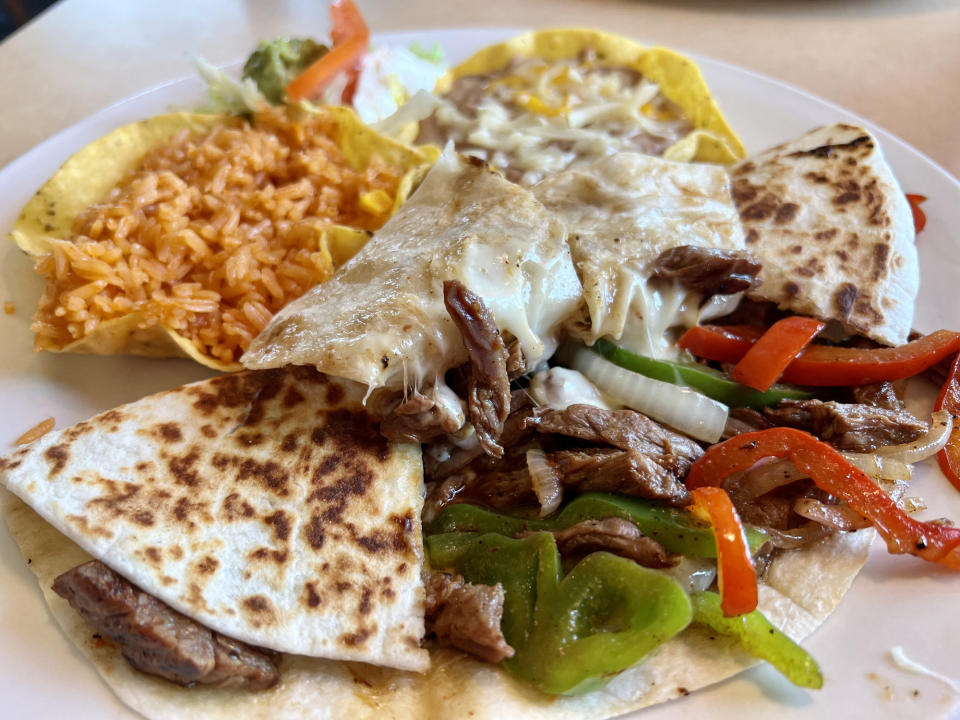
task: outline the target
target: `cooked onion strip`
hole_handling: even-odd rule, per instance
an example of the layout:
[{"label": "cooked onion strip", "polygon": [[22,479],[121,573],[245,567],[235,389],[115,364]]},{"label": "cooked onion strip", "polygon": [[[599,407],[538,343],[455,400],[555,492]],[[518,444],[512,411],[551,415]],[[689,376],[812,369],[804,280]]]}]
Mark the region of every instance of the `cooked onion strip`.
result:
[{"label": "cooked onion strip", "polygon": [[777,488],[809,477],[809,475],[797,469],[788,458],[759,463],[737,477],[733,476],[723,485],[737,504],[747,502],[762,496]]},{"label": "cooked onion strip", "polygon": [[544,452],[540,449],[532,448],[526,451],[527,466],[533,489],[541,506],[539,517],[546,517],[557,510],[562,500],[562,488],[558,474],[548,461]]},{"label": "cooked onion strip", "polygon": [[912,470],[911,466],[900,460],[893,458],[870,453],[859,453],[845,452],[841,454],[852,464],[872,478],[876,479],[909,481],[912,477]]},{"label": "cooked onion strip", "polygon": [[876,454],[910,464],[916,463],[934,455],[945,446],[951,434],[953,426],[953,419],[949,411],[942,410],[933,412],[930,429],[925,435],[912,442],[901,444],[881,447],[876,449]]},{"label": "cooked onion strip", "polygon": [[792,549],[802,547],[818,540],[830,534],[831,530],[818,522],[810,521],[799,527],[786,530],[780,530],[768,527],[761,527],[775,547],[783,549]]},{"label": "cooked onion strip", "polygon": [[800,497],[794,503],[793,510],[799,515],[820,524],[836,530],[849,531],[871,527],[871,522],[846,505],[829,505],[810,497]]},{"label": "cooked onion strip", "polygon": [[591,350],[580,346],[564,354],[569,366],[582,373],[594,383],[598,389],[615,400],[698,440],[713,443],[720,439],[728,416],[728,407],[691,389],[652,379],[619,367]]}]

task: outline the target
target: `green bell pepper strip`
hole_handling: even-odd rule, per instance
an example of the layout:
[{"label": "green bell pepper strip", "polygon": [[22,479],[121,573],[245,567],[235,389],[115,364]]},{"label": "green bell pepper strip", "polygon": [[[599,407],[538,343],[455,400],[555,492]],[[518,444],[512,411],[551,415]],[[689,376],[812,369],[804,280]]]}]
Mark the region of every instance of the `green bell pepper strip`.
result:
[{"label": "green bell pepper strip", "polygon": [[432,566],[461,573],[470,583],[503,584],[505,599],[501,630],[516,654],[502,663],[512,674],[549,694],[576,694],[595,690],[617,673],[634,664],[688,625],[693,615],[689,597],[673,579],[606,552],[594,552],[582,560],[563,578],[560,557],[553,535],[543,531],[519,540],[492,533],[481,535],[454,533],[426,537],[426,544]]},{"label": "green bell pepper strip", "polygon": [[718,633],[736,638],[747,652],[770,663],[796,685],[813,689],[821,689],[823,680],[819,665],[806,651],[778,629],[758,610],[732,617],[724,616],[719,595],[711,591],[692,594],[693,622],[704,625]]},{"label": "green bell pepper strip", "polygon": [[778,384],[765,391],[758,391],[729,379],[719,372],[704,366],[655,359],[639,355],[622,348],[605,339],[598,339],[591,348],[614,364],[647,377],[677,385],[688,386],[713,399],[732,407],[749,407],[755,409],[775,405],[784,399],[810,399],[812,394],[803,390]]},{"label": "green bell pepper strip", "polygon": [[[715,537],[711,528],[687,511],[643,499],[600,493],[587,493],[577,497],[557,513],[547,519],[527,519],[498,514],[476,506],[465,504],[454,504],[446,507],[425,529],[428,534],[459,532],[499,533],[508,536],[513,536],[526,530],[537,531],[543,530],[554,531],[563,530],[584,520],[617,517],[631,521],[645,534],[661,543],[668,552],[680,554],[692,558],[717,558]],[[745,528],[751,553],[755,553],[768,538],[763,532],[752,528]]]}]

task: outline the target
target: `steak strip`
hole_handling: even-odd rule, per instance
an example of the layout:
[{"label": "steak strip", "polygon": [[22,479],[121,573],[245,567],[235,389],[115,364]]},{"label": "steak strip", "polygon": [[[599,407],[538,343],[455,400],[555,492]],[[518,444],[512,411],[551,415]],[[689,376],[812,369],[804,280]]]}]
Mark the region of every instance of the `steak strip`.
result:
[{"label": "steak strip", "polygon": [[774,408],[765,408],[764,415],[775,424],[805,430],[843,451],[858,452],[868,452],[882,446],[911,442],[928,431],[928,425],[905,410],[893,410],[867,405],[838,403],[833,401],[824,402],[817,400],[783,400]]},{"label": "steak strip", "polygon": [[855,403],[896,411],[905,410],[902,401],[898,394],[894,383],[886,381],[878,383],[851,387],[851,393]]},{"label": "steak strip", "polygon": [[426,393],[414,390],[405,401],[400,393],[390,401],[383,402],[388,408],[395,403],[384,415],[380,425],[381,434],[388,440],[398,442],[427,442],[447,434],[457,432],[463,425],[464,419],[459,400],[451,390],[442,384],[424,388]]},{"label": "steak strip", "polygon": [[135,668],[145,673],[158,676],[184,686],[199,684],[221,687],[239,687],[262,690],[275,686],[281,677],[273,658],[266,652],[215,632],[179,613],[151,595],[141,590],[101,562],[94,560],[78,566],[57,577],[51,587],[62,597],[101,634],[108,636],[118,644],[125,659]]},{"label": "steak strip", "polygon": [[[679,562],[680,556],[671,554],[657,541],[641,532],[634,523],[622,518],[610,517],[609,518],[584,520],[566,529],[553,532],[559,551],[565,556],[583,556],[596,551],[605,551],[634,561],[640,565],[651,568],[666,568],[675,566]],[[526,530],[516,537],[525,537],[534,533]]]},{"label": "steak strip", "polygon": [[462,283],[454,280],[444,281],[444,302],[449,315],[461,333],[470,358],[471,372],[468,382],[468,392],[467,403],[469,416],[483,451],[494,457],[502,457],[503,448],[498,442],[505,421],[510,411],[510,390],[507,366],[509,355],[499,331],[490,312],[481,297],[467,289]]},{"label": "steak strip", "polygon": [[528,426],[535,427],[538,433],[557,434],[596,444],[609,445],[622,450],[631,450],[647,456],[678,479],[685,478],[693,462],[703,454],[703,449],[693,440],[670,430],[634,410],[608,410],[585,404],[574,404],[563,410],[556,410],[541,406],[534,409],[531,417],[525,421]]},{"label": "steak strip", "polygon": [[690,494],[677,475],[648,456],[634,450],[587,449],[583,450],[565,450],[547,454],[547,459],[556,470],[564,487],[574,489],[577,493],[596,492],[616,493],[629,496],[662,501],[676,507],[683,507],[690,503]]},{"label": "steak strip", "polygon": [[498,583],[494,586],[467,583],[461,576],[434,571],[425,578],[426,600],[426,619],[428,631],[434,633],[439,640],[491,663],[497,663],[514,655],[514,650],[506,641],[500,628],[505,594],[502,585]]},{"label": "steak strip", "polygon": [[761,265],[750,259],[731,251],[685,245],[671,248],[660,254],[654,261],[651,267],[651,278],[678,281],[683,288],[708,295],[721,294],[731,294],[748,290],[759,284],[758,277]]}]

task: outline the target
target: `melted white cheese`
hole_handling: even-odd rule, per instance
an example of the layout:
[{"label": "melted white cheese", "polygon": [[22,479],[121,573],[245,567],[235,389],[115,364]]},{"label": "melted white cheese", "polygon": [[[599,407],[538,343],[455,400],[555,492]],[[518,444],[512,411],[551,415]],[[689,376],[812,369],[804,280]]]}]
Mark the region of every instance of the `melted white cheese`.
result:
[{"label": "melted white cheese", "polygon": [[555,367],[548,370],[539,372],[532,377],[529,387],[530,395],[540,404],[556,410],[564,410],[573,404],[587,404],[609,410],[613,410],[622,407],[603,394],[588,378],[578,371],[560,367]]}]

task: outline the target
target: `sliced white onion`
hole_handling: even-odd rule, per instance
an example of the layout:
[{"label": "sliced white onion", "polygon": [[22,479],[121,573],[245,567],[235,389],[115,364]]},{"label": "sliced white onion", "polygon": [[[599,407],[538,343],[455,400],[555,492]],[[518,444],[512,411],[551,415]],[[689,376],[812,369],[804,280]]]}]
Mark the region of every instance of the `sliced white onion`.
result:
[{"label": "sliced white onion", "polygon": [[910,464],[916,463],[934,455],[944,447],[949,439],[953,426],[953,419],[951,414],[945,410],[933,412],[930,429],[927,433],[916,440],[908,443],[881,447],[875,450],[876,454]]},{"label": "sliced white onion", "polygon": [[863,472],[874,479],[910,481],[912,477],[912,467],[901,460],[871,453],[862,453],[842,452],[843,457]]},{"label": "sliced white onion", "polygon": [[659,570],[677,581],[688,593],[702,592],[710,588],[716,576],[716,563],[714,559],[698,558],[690,558],[683,556],[676,566]]},{"label": "sliced white onion", "polygon": [[799,515],[833,529],[844,531],[850,531],[871,527],[871,522],[845,504],[841,505],[829,505],[810,497],[800,497],[794,502],[793,510]]},{"label": "sliced white onion", "polygon": [[546,517],[557,510],[562,500],[562,488],[558,474],[547,459],[545,453],[541,450],[534,447],[526,451],[527,466],[531,481],[533,490],[536,495],[541,506],[539,517]]},{"label": "sliced white onion", "polygon": [[600,390],[615,400],[698,440],[714,443],[720,439],[728,416],[728,407],[691,389],[652,379],[620,367],[608,361],[598,354],[584,347],[577,347],[564,354],[568,364],[591,380]]},{"label": "sliced white onion", "polygon": [[770,527],[762,527],[773,545],[782,549],[792,549],[805,546],[822,538],[829,534],[830,529],[816,521],[810,521],[798,527],[787,530],[780,530]]}]

